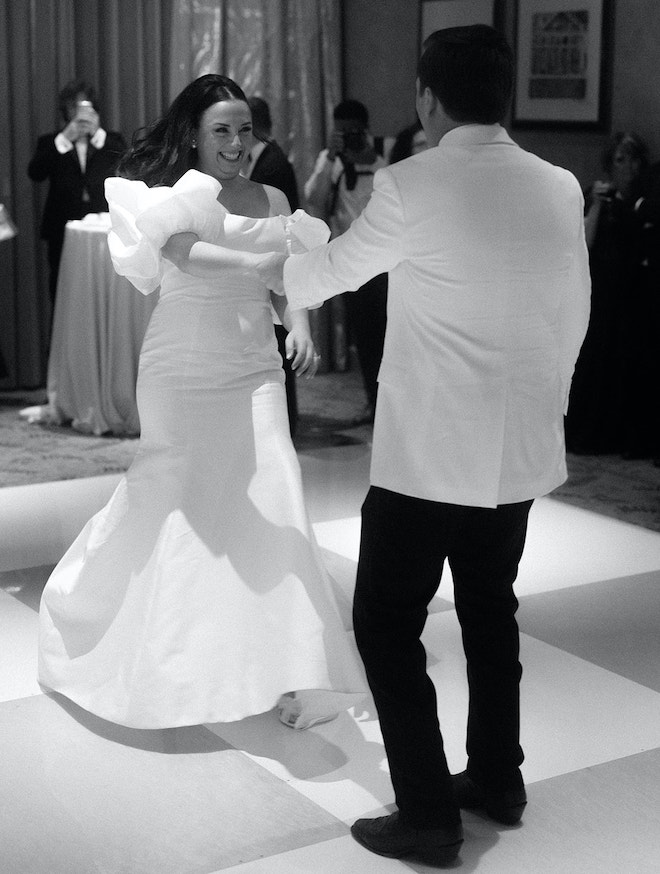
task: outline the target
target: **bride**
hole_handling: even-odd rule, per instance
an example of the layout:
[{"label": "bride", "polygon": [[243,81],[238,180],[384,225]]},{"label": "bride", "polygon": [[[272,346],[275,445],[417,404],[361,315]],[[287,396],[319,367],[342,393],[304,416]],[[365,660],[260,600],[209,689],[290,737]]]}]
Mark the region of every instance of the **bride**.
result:
[{"label": "bride", "polygon": [[289,312],[285,297],[270,292],[260,277],[272,253],[302,252],[327,240],[327,226],[299,210],[293,216],[283,193],[245,179],[239,172],[252,143],[251,115],[244,93],[230,78],[206,74],[185,87],[164,116],[136,139],[105,188],[113,225],[108,241],[115,268],[145,294],[161,290],[141,351],[137,390],[141,435],[138,454],[107,505],[90,520],[54,570],[44,590],[40,611],[39,678],[44,689],[57,691],[98,716],[129,727],[154,728],[238,720],[277,707],[281,721],[298,730],[326,720],[358,701],[366,685],[354,649],[341,623],[330,580],[323,567],[303,501],[300,469],[289,434],[283,372],[273,331],[271,304],[289,330],[286,349],[296,374],[314,375],[317,363],[306,310]]}]

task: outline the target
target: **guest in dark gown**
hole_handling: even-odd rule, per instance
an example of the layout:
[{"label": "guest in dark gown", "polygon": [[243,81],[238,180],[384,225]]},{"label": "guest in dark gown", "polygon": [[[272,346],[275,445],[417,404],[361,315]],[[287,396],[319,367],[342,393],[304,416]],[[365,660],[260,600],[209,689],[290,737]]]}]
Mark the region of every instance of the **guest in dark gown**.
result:
[{"label": "guest in dark gown", "polygon": [[643,175],[648,164],[646,146],[635,133],[617,133],[603,155],[604,178],[595,181],[585,196],[585,223],[592,281],[591,312],[589,327],[575,370],[566,422],[566,442],[569,451],[584,454],[622,452],[629,454],[638,451],[634,444],[641,403],[640,392],[641,388],[636,334],[640,332],[640,314],[638,286],[638,257],[640,225],[635,206],[641,196]]},{"label": "guest in dark gown", "polygon": [[660,467],[660,161],[649,168],[644,181],[643,195],[637,202],[635,208],[640,227],[639,264],[639,301],[641,310],[639,346],[641,355],[640,370],[643,377],[642,385],[647,391],[640,405],[643,436],[641,442],[644,453],[650,455],[655,465]]}]

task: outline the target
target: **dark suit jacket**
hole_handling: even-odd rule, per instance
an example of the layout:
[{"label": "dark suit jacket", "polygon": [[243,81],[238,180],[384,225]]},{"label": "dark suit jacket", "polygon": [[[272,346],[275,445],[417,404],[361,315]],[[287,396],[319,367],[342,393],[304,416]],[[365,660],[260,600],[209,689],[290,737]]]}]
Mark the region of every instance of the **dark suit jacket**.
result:
[{"label": "dark suit jacket", "polygon": [[[117,163],[126,146],[121,133],[107,131],[104,147],[98,150],[89,144],[85,172],[82,173],[76,150],[61,154],[54,144],[56,132],[39,137],[36,151],[28,166],[28,176],[35,181],[50,181],[41,227],[41,237],[48,240],[62,235],[66,221],[81,218],[88,213],[109,211],[104,192],[104,180],[114,173]],[[83,200],[83,193],[86,188],[90,200]]]},{"label": "dark suit jacket", "polygon": [[270,185],[282,191],[287,196],[292,212],[299,208],[299,199],[294,169],[281,148],[274,140],[270,140],[255,163],[249,176],[253,181]]}]

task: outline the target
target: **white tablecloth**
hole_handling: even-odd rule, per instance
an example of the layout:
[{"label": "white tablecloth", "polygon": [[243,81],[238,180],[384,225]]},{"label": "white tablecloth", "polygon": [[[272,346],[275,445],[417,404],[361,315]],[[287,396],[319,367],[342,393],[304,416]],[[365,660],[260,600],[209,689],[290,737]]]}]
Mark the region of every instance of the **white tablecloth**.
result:
[{"label": "white tablecloth", "polygon": [[58,280],[47,381],[49,416],[56,421],[70,421],[73,428],[89,433],[139,434],[139,421],[135,398],[135,389],[139,353],[148,322],[158,298],[157,291],[145,298],[124,278],[114,272],[107,245],[107,235],[110,225],[109,214],[93,214],[80,221],[71,221],[67,224]]}]

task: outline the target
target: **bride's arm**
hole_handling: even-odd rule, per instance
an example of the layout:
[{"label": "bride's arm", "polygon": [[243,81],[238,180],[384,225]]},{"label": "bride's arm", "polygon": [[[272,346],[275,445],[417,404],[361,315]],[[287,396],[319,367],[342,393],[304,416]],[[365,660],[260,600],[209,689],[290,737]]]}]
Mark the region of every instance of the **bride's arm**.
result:
[{"label": "bride's arm", "polygon": [[288,255],[275,252],[257,253],[225,247],[201,241],[197,235],[191,232],[182,232],[172,236],[162,248],[162,256],[171,262],[181,271],[200,278],[217,281],[224,270],[233,269],[255,272],[261,281],[269,288],[283,291],[283,265]]},{"label": "bride's arm", "polygon": [[316,353],[311,334],[308,311],[305,309],[291,310],[285,297],[271,292],[271,302],[282,324],[288,332],[286,340],[286,356],[292,363],[292,368],[299,375],[305,374],[309,377],[313,376],[316,372],[320,358]]},{"label": "bride's arm", "polygon": [[[285,256],[277,257],[276,253],[255,253],[221,246],[201,241],[195,233],[189,232],[173,234],[162,248],[162,255],[183,272],[205,279],[217,279],[222,270],[233,269],[255,271],[263,282],[273,288],[281,288],[282,282],[281,269]],[[263,187],[271,215],[290,215],[291,211],[287,198],[280,190],[268,185]],[[272,274],[273,283],[269,283],[268,278]]]},{"label": "bride's arm", "polygon": [[202,242],[197,235],[191,232],[183,232],[172,235],[161,250],[163,256],[182,271],[201,278],[218,279],[219,274],[226,269],[231,268],[246,270],[257,269],[257,256],[253,253]]},{"label": "bride's arm", "polygon": [[[217,281],[225,269],[253,270],[268,287],[275,288],[282,286],[282,266],[287,256],[279,253],[254,253],[220,246],[204,242],[194,233],[185,232],[172,235],[162,249],[163,256],[183,272],[205,279]],[[290,310],[283,296],[271,293],[273,304],[280,319],[289,332],[286,342],[287,357],[292,361],[292,368],[300,374],[305,373],[310,377],[316,370],[318,360],[311,337],[307,310]]]}]

